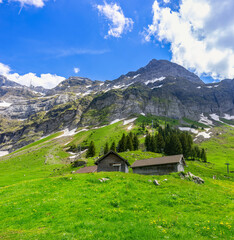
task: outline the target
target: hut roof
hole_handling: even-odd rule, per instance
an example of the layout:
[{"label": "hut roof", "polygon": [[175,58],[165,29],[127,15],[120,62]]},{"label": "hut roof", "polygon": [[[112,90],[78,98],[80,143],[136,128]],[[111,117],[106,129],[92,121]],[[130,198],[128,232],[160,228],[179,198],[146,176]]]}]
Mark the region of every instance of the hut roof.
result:
[{"label": "hut roof", "polygon": [[148,166],[160,165],[169,164],[178,163],[182,160],[181,159],[184,161],[184,165],[185,163],[183,156],[184,155],[176,155],[172,156],[168,156],[157,158],[152,158],[148,159],[140,160],[135,161],[131,166],[131,168],[141,167]]},{"label": "hut roof", "polygon": [[94,163],[97,165],[98,165],[98,163],[108,156],[108,155],[113,154],[120,158],[121,159],[129,166],[130,166],[129,162],[127,160],[122,157],[117,153],[111,150],[112,151],[110,151],[106,154],[100,158]]},{"label": "hut roof", "polygon": [[97,166],[87,166],[89,167],[85,167],[81,168],[74,173],[90,173],[97,172]]}]

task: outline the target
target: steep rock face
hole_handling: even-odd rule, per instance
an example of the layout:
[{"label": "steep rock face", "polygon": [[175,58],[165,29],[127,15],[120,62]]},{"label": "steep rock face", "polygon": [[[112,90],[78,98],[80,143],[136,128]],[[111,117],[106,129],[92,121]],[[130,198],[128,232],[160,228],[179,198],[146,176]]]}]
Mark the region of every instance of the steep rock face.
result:
[{"label": "steep rock face", "polygon": [[0,120],[3,125],[0,130],[0,149],[12,151],[29,143],[36,140],[45,135],[62,130],[67,127],[72,128],[79,126],[93,126],[109,124],[113,120],[131,117],[141,114],[149,114],[179,119],[185,117],[194,120],[199,120],[202,113],[207,116],[214,113],[222,117],[226,114],[234,116],[234,80],[223,80],[222,82],[213,84],[204,84],[197,76],[178,65],[164,60],[152,60],[148,65],[134,72],[130,72],[113,81],[93,81],[87,78],[76,77],[72,77],[62,82],[55,88],[49,91],[42,88],[28,88],[8,80],[4,77],[0,77]]},{"label": "steep rock face", "polygon": [[170,62],[166,60],[157,60],[153,59],[144,67],[136,71],[131,72],[127,73],[129,74],[123,75],[119,78],[113,81],[113,83],[117,84],[126,83],[139,82],[144,83],[150,80],[158,79],[162,77],[169,77],[184,78],[191,82],[200,84],[204,84],[200,78],[193,73],[187,70],[181,66],[177,64]]},{"label": "steep rock face", "polygon": [[58,105],[63,104],[77,100],[77,99],[76,95],[67,93],[64,94],[45,97],[43,97],[33,98],[29,100],[23,100],[19,101],[19,100],[15,103],[7,107],[2,109],[0,107],[0,115],[13,119],[26,119],[35,114],[42,111],[48,111],[54,107]]},{"label": "steep rock face", "polygon": [[9,130],[2,133],[0,133],[0,149],[7,150],[11,152],[28,144],[35,141],[44,136],[56,132],[63,130],[66,128],[72,129],[76,128],[82,114],[85,108],[89,105],[92,98],[87,97],[80,100],[63,104],[56,106],[48,112],[41,112],[32,116],[27,120],[23,122],[23,125],[18,127],[13,131]]},{"label": "steep rock face", "polygon": [[207,115],[215,113],[221,116],[228,114],[232,115],[234,107],[234,81],[230,82],[222,82],[218,84],[201,85],[182,78],[167,77],[162,81],[146,84],[137,83],[124,90],[112,90],[93,99],[93,100],[86,111],[82,116],[80,126],[100,124],[99,125],[106,124],[116,119],[120,119],[141,113],[180,119],[186,117],[195,120],[199,120],[202,113]]}]

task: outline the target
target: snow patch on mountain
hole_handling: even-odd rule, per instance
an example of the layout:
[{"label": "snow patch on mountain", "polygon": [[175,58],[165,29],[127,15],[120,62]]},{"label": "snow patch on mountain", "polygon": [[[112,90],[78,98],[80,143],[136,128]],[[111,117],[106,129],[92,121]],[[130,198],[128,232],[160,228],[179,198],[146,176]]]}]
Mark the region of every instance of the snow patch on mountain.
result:
[{"label": "snow patch on mountain", "polygon": [[212,120],[209,120],[208,117],[204,116],[203,112],[201,115],[200,113],[200,118],[199,122],[204,124],[213,126],[213,124]]},{"label": "snow patch on mountain", "polygon": [[156,86],[150,89],[160,88],[164,85],[162,84],[163,85]]},{"label": "snow patch on mountain", "polygon": [[116,119],[112,121],[109,125],[111,125],[120,121],[124,120],[126,118],[121,118],[123,119]]},{"label": "snow patch on mountain", "polygon": [[233,120],[234,118],[234,116],[228,115],[230,114],[225,114],[223,118],[227,119],[228,120]]},{"label": "snow patch on mountain", "polygon": [[178,128],[182,131],[186,131],[191,132],[195,134],[199,133],[198,132],[198,130],[188,127],[180,127]]},{"label": "snow patch on mountain", "polygon": [[125,120],[124,121],[123,125],[126,125],[135,121],[137,118],[131,118],[133,119]]},{"label": "snow patch on mountain", "polygon": [[142,74],[138,74],[132,77],[134,78],[131,79],[134,79],[140,76]]},{"label": "snow patch on mountain", "polygon": [[154,83],[158,81],[162,81],[166,78],[164,77],[159,77],[161,78],[156,78],[152,80],[149,80],[145,82],[145,85],[148,85],[150,83]]},{"label": "snow patch on mountain", "polygon": [[202,136],[203,137],[206,139],[209,139],[211,136],[211,132],[201,132],[199,133],[198,133],[196,137]]},{"label": "snow patch on mountain", "polygon": [[9,152],[7,151],[0,151],[0,157],[2,157],[9,154]]},{"label": "snow patch on mountain", "polygon": [[0,102],[0,107],[9,107],[13,104],[12,103],[8,103],[4,101],[2,102]]}]

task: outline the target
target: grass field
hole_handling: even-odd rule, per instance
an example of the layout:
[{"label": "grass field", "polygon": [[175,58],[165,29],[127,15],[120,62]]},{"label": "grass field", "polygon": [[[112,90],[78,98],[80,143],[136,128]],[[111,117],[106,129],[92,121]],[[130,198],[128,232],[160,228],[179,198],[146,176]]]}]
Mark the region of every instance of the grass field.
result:
[{"label": "grass field", "polygon": [[[229,160],[232,171],[234,160],[234,129],[228,126],[217,128],[217,132],[222,133],[200,144],[207,149],[208,163],[193,161],[187,161],[187,166],[185,170],[201,177],[205,180],[205,185],[198,185],[188,180],[182,180],[177,173],[164,176],[146,176],[134,174],[115,173],[71,174],[72,168],[67,162],[69,155],[66,151],[65,143],[69,142],[79,144],[86,140],[95,142],[99,151],[106,141],[112,141],[120,138],[123,132],[128,131],[127,126],[123,126],[121,121],[117,123],[101,128],[78,133],[72,137],[54,138],[60,134],[50,136],[25,147],[8,156],[3,157],[0,163],[0,239],[50,239],[135,239],[202,239],[233,239],[233,173],[227,175],[225,162]],[[132,164],[135,160],[153,157],[158,157],[162,155],[148,152],[135,151],[120,154]],[[108,176],[109,181],[102,183],[97,179]],[[156,178],[161,185],[156,186],[151,182]],[[93,164],[94,158],[88,159],[89,165]],[[212,179],[215,174],[216,179]]]}]

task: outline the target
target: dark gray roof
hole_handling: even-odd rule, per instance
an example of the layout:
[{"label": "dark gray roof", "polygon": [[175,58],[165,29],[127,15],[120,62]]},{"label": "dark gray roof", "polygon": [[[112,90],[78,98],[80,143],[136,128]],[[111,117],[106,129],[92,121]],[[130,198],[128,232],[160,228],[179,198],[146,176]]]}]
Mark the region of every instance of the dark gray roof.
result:
[{"label": "dark gray roof", "polygon": [[[135,161],[131,166],[131,168],[141,167],[148,166],[160,165],[169,164],[178,163],[182,160],[181,159],[184,161],[183,155],[176,155],[172,156],[168,156],[156,158],[152,158],[148,159],[140,160]],[[185,162],[184,163],[185,165]]]},{"label": "dark gray roof", "polygon": [[122,157],[117,153],[111,150],[112,151],[110,151],[106,154],[100,158],[94,163],[97,165],[98,165],[98,163],[108,156],[108,155],[113,154],[120,158],[121,159],[129,166],[130,166],[129,162],[127,160]]},{"label": "dark gray roof", "polygon": [[74,173],[92,173],[97,171],[97,166],[87,166],[89,167],[85,167],[81,168]]}]

